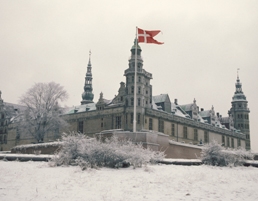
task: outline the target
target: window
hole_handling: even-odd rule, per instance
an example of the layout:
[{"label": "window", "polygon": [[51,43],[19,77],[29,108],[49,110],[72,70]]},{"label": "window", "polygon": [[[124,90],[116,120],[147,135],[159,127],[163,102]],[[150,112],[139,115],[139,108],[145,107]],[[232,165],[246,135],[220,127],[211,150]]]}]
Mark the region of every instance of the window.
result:
[{"label": "window", "polygon": [[79,133],[83,133],[83,126],[84,122],[83,121],[79,121],[78,124],[78,131]]},{"label": "window", "polygon": [[78,132],[83,133],[84,122],[83,121],[79,121],[78,124]]},{"label": "window", "polygon": [[175,124],[171,124],[171,135],[174,136],[175,136]]},{"label": "window", "polygon": [[4,142],[2,143],[7,144],[7,138],[5,134],[4,137]]},{"label": "window", "polygon": [[125,123],[128,124],[128,117],[126,113],[125,116]]},{"label": "window", "polygon": [[132,125],[133,123],[133,113],[131,113],[131,119],[130,117],[131,121],[130,121]]},{"label": "window", "polygon": [[132,82],[134,82],[134,76],[132,76]]},{"label": "window", "polygon": [[4,143],[2,141],[2,135],[0,135],[0,144]]},{"label": "window", "polygon": [[103,121],[103,118],[101,118],[101,127],[102,129],[104,125]]},{"label": "window", "polygon": [[141,94],[141,87],[138,87],[138,94]]},{"label": "window", "polygon": [[231,147],[234,148],[234,138],[231,138]]},{"label": "window", "polygon": [[131,93],[134,94],[134,86],[131,86]]},{"label": "window", "polygon": [[159,121],[159,126],[158,131],[164,133],[164,121],[160,120]]},{"label": "window", "polygon": [[131,98],[131,106],[135,105],[134,104],[134,98]]},{"label": "window", "polygon": [[138,106],[140,106],[141,100],[142,99],[138,98]]},{"label": "window", "polygon": [[137,124],[140,124],[140,114],[138,114],[137,117]]},{"label": "window", "polygon": [[227,137],[227,147],[230,147],[230,144],[229,137]]},{"label": "window", "polygon": [[148,94],[148,90],[146,90],[146,94]]},{"label": "window", "polygon": [[121,116],[116,116],[115,119],[115,129],[120,129],[121,127]]},{"label": "window", "polygon": [[240,139],[236,140],[238,141],[238,147],[242,146],[241,145],[241,140]]},{"label": "window", "polygon": [[194,129],[194,140],[197,141],[198,141],[198,130],[196,129]]},{"label": "window", "polygon": [[225,146],[225,136],[222,135],[222,146]]},{"label": "window", "polygon": [[149,130],[153,130],[153,123],[152,125],[153,121],[152,123],[152,118],[149,118]]},{"label": "window", "polygon": [[209,142],[209,135],[207,131],[205,131],[204,134],[204,142],[207,143]]},{"label": "window", "polygon": [[185,125],[183,128],[183,136],[186,140],[187,138],[187,127]]},{"label": "window", "polygon": [[141,76],[138,77],[138,82],[141,82]]}]

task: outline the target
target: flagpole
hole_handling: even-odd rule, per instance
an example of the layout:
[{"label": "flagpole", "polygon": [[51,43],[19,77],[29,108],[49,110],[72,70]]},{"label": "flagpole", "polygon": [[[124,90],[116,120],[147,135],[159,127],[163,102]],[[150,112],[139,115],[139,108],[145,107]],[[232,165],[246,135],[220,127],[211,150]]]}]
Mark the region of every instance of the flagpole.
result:
[{"label": "flagpole", "polygon": [[137,85],[136,87],[137,81],[136,83],[137,77],[137,48],[138,44],[137,35],[137,26],[136,29],[136,34],[135,43],[136,41],[135,46],[135,68],[134,83],[134,112],[133,127],[133,132],[136,132],[136,95]]}]

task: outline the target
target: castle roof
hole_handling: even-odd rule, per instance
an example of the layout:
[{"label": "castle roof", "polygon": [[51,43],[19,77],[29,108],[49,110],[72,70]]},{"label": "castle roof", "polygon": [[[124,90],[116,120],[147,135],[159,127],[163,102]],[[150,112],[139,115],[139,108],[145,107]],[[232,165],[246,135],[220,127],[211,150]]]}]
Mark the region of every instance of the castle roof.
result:
[{"label": "castle roof", "polygon": [[158,103],[165,102],[168,97],[169,100],[169,98],[168,94],[162,94],[154,96],[153,95],[153,99],[155,103]]}]

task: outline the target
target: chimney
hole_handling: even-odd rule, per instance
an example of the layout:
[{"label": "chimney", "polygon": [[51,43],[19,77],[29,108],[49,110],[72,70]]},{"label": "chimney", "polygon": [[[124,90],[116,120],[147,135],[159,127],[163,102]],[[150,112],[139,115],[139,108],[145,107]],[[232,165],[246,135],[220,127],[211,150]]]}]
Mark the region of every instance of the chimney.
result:
[{"label": "chimney", "polygon": [[179,100],[175,99],[174,100],[175,105],[178,105],[178,101]]},{"label": "chimney", "polygon": [[219,112],[217,112],[217,117],[220,117]]}]

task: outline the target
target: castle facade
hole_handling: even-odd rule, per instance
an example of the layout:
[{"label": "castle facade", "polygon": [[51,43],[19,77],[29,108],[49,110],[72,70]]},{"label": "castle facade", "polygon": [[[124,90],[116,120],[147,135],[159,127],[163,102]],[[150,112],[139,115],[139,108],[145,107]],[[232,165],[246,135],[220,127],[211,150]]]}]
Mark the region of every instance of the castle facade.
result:
[{"label": "castle facade", "polygon": [[[250,128],[248,102],[242,90],[242,85],[237,75],[236,90],[231,102],[232,106],[228,113],[228,116],[224,117],[215,112],[213,106],[208,110],[204,110],[198,106],[195,99],[188,104],[180,105],[176,99],[172,102],[168,94],[153,95],[151,82],[152,74],[146,71],[143,67],[143,61],[141,55],[142,49],[135,40],[131,50],[131,54],[128,67],[124,72],[126,82],[120,82],[118,93],[113,99],[105,99],[101,91],[98,101],[94,102],[92,69],[91,58],[89,58],[81,104],[66,111],[63,117],[70,125],[70,131],[80,132],[91,136],[104,130],[110,130],[117,129],[127,131],[133,131],[134,107],[134,84],[135,78],[137,83],[136,94],[136,131],[158,131],[156,132],[167,134],[170,140],[187,144],[198,145],[208,143],[214,140],[226,147],[234,148],[241,147],[250,150]],[[0,93],[0,150],[8,150],[17,145],[35,142],[33,138],[23,136],[18,131],[12,118],[25,108],[21,106],[9,103],[4,103]],[[54,141],[60,137],[60,133],[51,133],[46,135],[44,141]],[[135,77],[135,60],[136,46],[137,48],[137,77]]]}]

